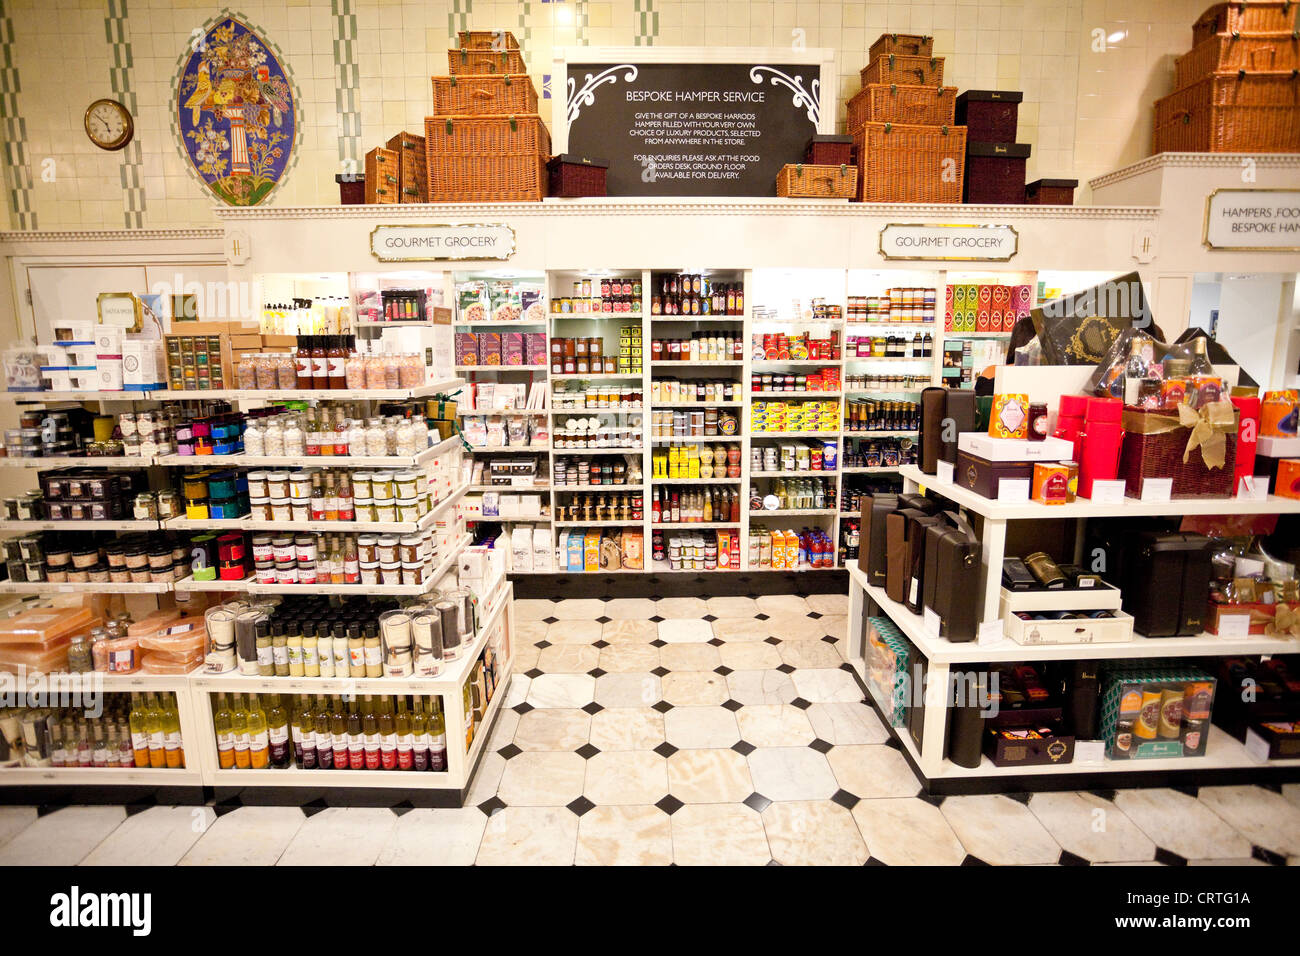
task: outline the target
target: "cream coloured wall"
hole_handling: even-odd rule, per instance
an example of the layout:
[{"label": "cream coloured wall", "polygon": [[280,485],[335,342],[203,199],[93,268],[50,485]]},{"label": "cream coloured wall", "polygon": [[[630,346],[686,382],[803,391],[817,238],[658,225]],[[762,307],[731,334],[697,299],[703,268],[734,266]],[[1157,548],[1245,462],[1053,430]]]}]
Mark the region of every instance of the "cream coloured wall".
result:
[{"label": "cream coloured wall", "polygon": [[[456,29],[510,29],[519,37],[539,90],[556,45],[646,45],[805,46],[834,48],[839,55],[838,122],[844,123],[843,102],[857,90],[870,43],[883,32],[931,33],[945,62],[945,84],[959,87],[1023,89],[1019,140],[1033,145],[1028,177],[1063,176],[1081,179],[1078,202],[1087,202],[1086,178],[1146,156],[1150,141],[1151,101],[1172,86],[1172,55],[1190,48],[1192,23],[1210,0],[896,0],[892,2],[786,2],[782,0],[570,0],[507,2],[488,0],[248,0],[230,9],[277,45],[299,89],[302,132],[296,163],[270,201],[276,204],[337,203],[333,174],[401,129],[420,130],[431,100],[429,75],[446,72],[446,50]],[[0,17],[12,25],[0,38],[13,66],[0,103],[0,120],[19,142],[5,154],[6,206],[10,227],[42,229],[156,227],[214,223],[209,194],[189,172],[172,128],[174,80],[192,34],[224,8],[195,0],[0,0]],[[100,152],[84,136],[81,116],[92,99],[113,94],[110,68],[117,63],[135,101],[138,158]],[[340,135],[340,103],[354,103],[360,136]],[[137,179],[144,209],[134,209],[122,186]],[[542,100],[542,115],[549,120],[551,100]],[[1111,38],[1098,50],[1097,35]]]}]

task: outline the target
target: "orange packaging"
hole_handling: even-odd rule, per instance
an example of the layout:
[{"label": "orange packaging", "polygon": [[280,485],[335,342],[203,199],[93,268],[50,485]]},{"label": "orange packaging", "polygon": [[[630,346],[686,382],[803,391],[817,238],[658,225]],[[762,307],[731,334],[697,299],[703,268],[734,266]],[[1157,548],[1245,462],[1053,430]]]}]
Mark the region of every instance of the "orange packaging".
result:
[{"label": "orange packaging", "polygon": [[1271,390],[1264,392],[1260,409],[1260,435],[1266,437],[1275,437],[1284,438],[1297,436],[1300,419],[1300,390]]},{"label": "orange packaging", "polygon": [[1300,459],[1281,459],[1278,463],[1277,474],[1273,491],[1276,495],[1300,500]]},{"label": "orange packaging", "polygon": [[1002,393],[994,396],[988,434],[996,438],[1028,439],[1028,396],[1024,393]]},{"label": "orange packaging", "polygon": [[0,644],[12,643],[21,644],[49,644],[60,638],[69,638],[74,634],[83,632],[103,624],[102,620],[85,607],[75,608],[44,608],[31,610],[0,622]]},{"label": "orange packaging", "polygon": [[140,650],[138,638],[126,636],[96,642],[92,647],[95,671],[113,673],[132,673],[139,669]]},{"label": "orange packaging", "polygon": [[1061,505],[1073,502],[1075,498],[1075,489],[1069,464],[1052,462],[1035,462],[1033,471],[1031,499],[1046,505]]}]

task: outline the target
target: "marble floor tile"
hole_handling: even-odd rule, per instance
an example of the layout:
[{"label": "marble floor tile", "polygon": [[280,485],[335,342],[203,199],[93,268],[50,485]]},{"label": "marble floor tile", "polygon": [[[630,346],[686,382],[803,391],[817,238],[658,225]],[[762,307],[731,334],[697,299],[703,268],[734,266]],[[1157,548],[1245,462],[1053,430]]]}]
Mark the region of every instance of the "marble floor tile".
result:
[{"label": "marble floor tile", "polygon": [[664,715],[652,708],[616,708],[601,710],[591,718],[590,743],[601,751],[652,750],[663,743],[665,739]]},{"label": "marble floor tile", "polygon": [[890,866],[959,866],[967,854],[939,808],[918,798],[862,800],[853,807],[852,814],[870,850],[871,856]]},{"label": "marble floor tile", "polygon": [[778,863],[784,866],[862,866],[870,855],[851,813],[845,808],[828,800],[772,802],[761,814],[772,857]]},{"label": "marble floor tile", "polygon": [[558,644],[541,650],[538,661],[537,668],[547,673],[585,673],[597,667],[601,649],[587,644]]},{"label": "marble floor tile", "polygon": [[722,866],[745,865],[766,865],[772,857],[760,815],[743,804],[682,806],[671,818],[674,861],[679,865]]},{"label": "marble floor tile", "polygon": [[768,670],[780,667],[783,661],[777,647],[762,641],[751,642],[730,642],[722,644],[717,650],[721,663],[732,670]]},{"label": "marble floor tile", "polygon": [[558,601],[551,616],[561,621],[593,621],[604,614],[605,602],[599,599],[589,598],[577,599],[569,598]]},{"label": "marble floor tile", "polygon": [[889,737],[889,732],[871,707],[862,703],[814,703],[807,709],[806,713],[817,737],[836,745],[884,743]]},{"label": "marble floor tile", "polygon": [[515,643],[514,648],[514,660],[513,667],[516,672],[523,673],[536,667],[542,650],[533,644],[527,643]]},{"label": "marble floor tile", "polygon": [[844,661],[836,647],[828,642],[820,640],[796,640],[784,641],[776,648],[782,661],[796,668],[815,669],[838,669]]},{"label": "marble floor tile", "polygon": [[498,712],[495,719],[492,732],[487,745],[488,751],[497,751],[513,742],[513,738],[519,722],[520,715],[512,709],[504,708]]},{"label": "marble floor tile", "polygon": [[755,791],[745,758],[736,751],[729,749],[682,749],[668,757],[669,789],[673,796],[685,803],[739,803]]},{"label": "marble floor tile", "polygon": [[565,807],[528,807],[510,806],[488,818],[476,861],[479,866],[505,865],[568,866],[574,863],[579,818]]},{"label": "marble floor tile", "polygon": [[1156,844],[1114,804],[1109,801],[1085,792],[1035,793],[1030,799],[1029,808],[1062,848],[1075,855],[1093,862],[1143,861],[1154,859]]},{"label": "marble floor tile", "polygon": [[710,623],[702,620],[688,619],[670,619],[659,622],[658,627],[658,638],[668,644],[679,643],[705,643],[713,639],[714,633]]},{"label": "marble floor tile", "polygon": [[836,746],[826,754],[826,758],[841,788],[860,798],[900,798],[917,796],[921,789],[919,782],[901,752],[883,744]]},{"label": "marble floor tile", "polygon": [[1187,866],[1233,867],[1246,866],[1270,866],[1265,861],[1251,857],[1232,859],[1221,859],[1187,860]]},{"label": "marble floor tile", "polygon": [[814,703],[854,703],[863,701],[863,693],[853,676],[848,670],[830,669],[798,669],[790,676],[799,696]]},{"label": "marble floor tile", "polygon": [[1282,784],[1282,794],[1287,800],[1300,807],[1300,783],[1295,784]]},{"label": "marble floor tile", "polygon": [[678,644],[669,644],[659,649],[660,665],[666,669],[672,671],[711,671],[722,663],[718,648],[708,643],[682,643]]},{"label": "marble floor tile", "polygon": [[665,758],[652,751],[611,751],[594,755],[589,759],[584,795],[597,806],[618,805],[651,805],[664,798],[668,792],[668,774]]},{"label": "marble floor tile", "polygon": [[579,754],[568,752],[525,752],[507,761],[497,792],[501,800],[509,806],[565,806],[582,794],[585,781],[586,762]]},{"label": "marble floor tile", "polygon": [[751,617],[759,612],[755,599],[743,596],[723,596],[707,598],[706,603],[708,609],[707,613],[719,618],[736,617]]},{"label": "marble floor tile", "polygon": [[737,714],[726,708],[718,706],[679,706],[664,714],[665,738],[669,744],[682,749],[710,749],[730,747],[741,738],[737,725]]},{"label": "marble floor tile", "polygon": [[758,705],[788,703],[798,696],[793,682],[789,676],[778,670],[757,670],[753,671],[735,671],[726,676],[730,697],[743,705]]},{"label": "marble floor tile", "polygon": [[533,680],[526,697],[526,702],[534,707],[545,708],[579,708],[591,702],[596,689],[596,679],[586,674],[543,674]]},{"label": "marble floor tile", "polygon": [[555,602],[549,599],[516,599],[514,603],[514,611],[516,622],[524,622],[541,621],[548,617],[555,616],[554,612],[557,606]]},{"label": "marble floor tile", "polygon": [[540,620],[516,620],[514,635],[516,645],[533,645],[546,639],[550,625]]},{"label": "marble floor tile", "polygon": [[705,601],[698,597],[670,597],[661,599],[655,603],[655,614],[666,619],[692,619],[701,618],[710,612]]},{"label": "marble floor tile", "polygon": [[994,865],[1023,865],[1056,863],[1060,858],[1061,848],[1028,808],[1023,804],[1003,795],[981,795],[977,796],[949,796],[939,808],[952,829],[968,852],[986,863]]},{"label": "marble floor tile", "polygon": [[838,641],[842,641],[846,639],[848,631],[848,620],[847,615],[827,615],[822,617],[819,622],[825,635],[834,638]]},{"label": "marble floor tile", "polygon": [[658,638],[658,625],[654,622],[647,620],[614,620],[601,625],[601,639],[610,645],[637,644],[648,644]]},{"label": "marble floor tile", "polygon": [[763,623],[768,632],[782,641],[793,640],[819,640],[829,632],[823,619],[814,619],[804,614],[776,613]]},{"label": "marble floor tile", "polygon": [[468,866],[475,862],[489,817],[473,805],[460,808],[417,808],[402,815],[375,860],[377,866]]},{"label": "marble floor tile", "polygon": [[603,616],[615,620],[647,620],[656,614],[655,603],[651,599],[637,598],[616,598],[604,603]]},{"label": "marble floor tile", "polygon": [[659,676],[649,673],[617,673],[603,675],[596,679],[594,700],[604,708],[641,708],[650,707],[661,700],[662,690]]},{"label": "marble floor tile", "polygon": [[805,599],[799,595],[781,594],[774,595],[761,595],[755,600],[759,612],[774,616],[779,614],[806,615],[811,609]]},{"label": "marble floor tile", "polygon": [[590,645],[601,639],[602,631],[602,625],[593,619],[571,619],[558,621],[549,626],[546,640],[553,645]]},{"label": "marble floor tile", "polygon": [[348,807],[330,807],[308,818],[289,842],[277,863],[282,866],[370,866],[374,864],[380,850],[388,841],[396,827],[399,818],[386,808]]},{"label": "marble floor tile", "polygon": [[720,617],[711,624],[713,635],[720,640],[730,643],[758,642],[765,641],[771,634],[767,621],[761,621],[753,617]]},{"label": "marble floor tile", "polygon": [[789,704],[753,705],[743,707],[735,713],[741,736],[746,742],[758,747],[782,747],[805,746],[811,743],[816,737],[804,710]]},{"label": "marble floor tile", "polygon": [[755,791],[772,800],[820,800],[829,798],[840,788],[825,756],[809,747],[758,748],[748,755],[747,759]]},{"label": "marble floor tile", "polygon": [[0,846],[2,846],[28,826],[35,822],[39,818],[35,807],[20,806],[5,806],[0,808]]},{"label": "marble floor tile", "polygon": [[81,865],[140,866],[172,866],[178,863],[217,818],[211,807],[169,806],[154,806],[128,817],[81,861]]},{"label": "marble floor tile", "polygon": [[601,648],[597,665],[600,669],[611,673],[650,672],[660,666],[660,649],[648,643],[639,642],[611,643],[608,647]]},{"label": "marble floor tile", "polygon": [[1285,856],[1300,854],[1300,808],[1289,802],[1281,794],[1255,786],[1225,786],[1221,787],[1201,787],[1198,799],[1254,844]]},{"label": "marble floor tile", "polygon": [[847,594],[811,594],[804,598],[810,610],[825,615],[847,615],[849,608],[849,599]]},{"label": "marble floor tile", "polygon": [[588,742],[590,729],[591,716],[581,709],[557,708],[538,708],[518,716],[518,723],[513,738],[514,745],[525,751],[574,751]]},{"label": "marble floor tile", "polygon": [[117,828],[126,818],[125,809],[119,806],[70,806],[42,816],[16,834],[0,848],[0,866],[75,866]]},{"label": "marble floor tile", "polygon": [[475,807],[495,796],[507,761],[498,753],[490,752],[483,754],[464,800],[464,805]]},{"label": "marble floor tile", "polygon": [[512,676],[510,685],[507,689],[507,695],[502,705],[508,708],[516,706],[526,701],[533,679],[516,671]]},{"label": "marble floor tile", "polygon": [[720,705],[728,699],[728,691],[725,677],[710,670],[705,671],[672,671],[661,678],[663,699],[677,707],[704,707],[712,705]]},{"label": "marble floor tile", "polygon": [[670,817],[655,805],[640,806],[599,806],[583,815],[579,822],[575,863],[579,865],[602,866],[666,866],[673,862],[672,830]]},{"label": "marble floor tile", "polygon": [[[274,807],[244,806],[220,816],[181,859],[180,865],[217,866],[265,866],[274,865],[307,819],[299,807]],[[501,758],[497,755],[485,755],[484,764],[491,757]]]}]

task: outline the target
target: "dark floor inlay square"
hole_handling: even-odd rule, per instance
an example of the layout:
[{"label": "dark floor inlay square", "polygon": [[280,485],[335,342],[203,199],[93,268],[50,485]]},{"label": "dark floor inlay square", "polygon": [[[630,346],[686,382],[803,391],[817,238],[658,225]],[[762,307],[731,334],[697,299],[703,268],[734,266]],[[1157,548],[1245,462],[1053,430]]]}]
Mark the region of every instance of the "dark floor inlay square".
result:
[{"label": "dark floor inlay square", "polygon": [[962,861],[961,866],[988,866],[989,864],[975,856],[968,854]]},{"label": "dark floor inlay square", "polygon": [[815,738],[809,745],[810,748],[823,754],[827,753],[833,748],[832,744],[825,740],[820,738]]},{"label": "dark floor inlay square", "polygon": [[613,619],[603,615],[595,619],[597,623],[603,624],[610,623]]},{"label": "dark floor inlay square", "polygon": [[714,669],[714,672],[722,676],[726,676],[733,672],[733,670],[725,665],[721,665]]},{"label": "dark floor inlay square", "polygon": [[660,639],[657,639],[648,643],[652,646],[659,648],[666,646],[667,642]]},{"label": "dark floor inlay square", "polygon": [[711,614],[707,614],[701,618],[702,620],[711,623],[719,619]]},{"label": "dark floor inlay square", "polygon": [[585,759],[590,759],[601,752],[599,749],[590,743],[586,743],[575,751],[577,754]]},{"label": "dark floor inlay square", "polygon": [[680,749],[665,741],[653,749],[654,752],[665,758],[670,757]]},{"label": "dark floor inlay square", "polygon": [[598,667],[586,673],[594,678],[598,678],[605,675],[606,672]]},{"label": "dark floor inlay square", "polygon": [[721,706],[734,712],[744,707],[741,703],[733,699],[727,699]]},{"label": "dark floor inlay square", "polygon": [[796,669],[795,667],[787,663],[780,664],[775,669],[783,673],[788,674],[793,673]]},{"label": "dark floor inlay square", "polygon": [[649,618],[650,621],[657,624],[662,622],[666,619],[661,616],[657,614]]},{"label": "dark floor inlay square", "polygon": [[771,805],[772,801],[759,793],[753,792],[742,802],[747,806],[759,813],[765,811],[767,807]]},{"label": "dark floor inlay square", "polygon": [[790,700],[791,705],[803,710],[807,710],[812,706],[811,702],[799,697],[797,697],[791,701]]},{"label": "dark floor inlay square", "polygon": [[584,796],[580,796],[566,805],[567,809],[571,810],[574,814],[580,817],[595,808],[595,804]]},{"label": "dark floor inlay square", "polygon": [[721,639],[715,636],[714,638],[710,639],[707,643],[713,646],[717,647],[722,646],[725,642]]},{"label": "dark floor inlay square", "polygon": [[874,857],[869,857],[864,866],[886,866],[889,865]]},{"label": "dark floor inlay square", "polygon": [[780,643],[780,639],[774,636],[770,636],[765,638],[765,642],[772,645],[777,645]]},{"label": "dark floor inlay square", "polygon": [[407,800],[392,806],[389,809],[394,815],[399,817],[404,815],[414,809],[414,804]]},{"label": "dark floor inlay square", "polygon": [[656,676],[662,677],[671,673],[671,670],[661,666],[654,669],[650,672]]},{"label": "dark floor inlay square", "polygon": [[1058,860],[1058,865],[1063,866],[1089,866],[1090,862],[1086,859],[1063,849]]},{"label": "dark floor inlay square", "polygon": [[845,808],[850,810],[860,802],[860,798],[852,794],[845,790],[841,789],[836,791],[832,796],[831,801]]},{"label": "dark floor inlay square", "polygon": [[553,645],[548,641],[544,640],[536,643],[535,646],[539,649],[544,649],[549,647]]},{"label": "dark floor inlay square", "polygon": [[589,715],[594,715],[602,711],[604,707],[596,702],[594,700],[580,708]]},{"label": "dark floor inlay square", "polygon": [[151,808],[156,805],[156,799],[149,797],[125,805],[124,809],[127,817],[133,816]]},{"label": "dark floor inlay square", "polygon": [[593,643],[592,647],[593,646],[599,649],[603,649],[607,647],[612,646],[606,641],[602,639]]},{"label": "dark floor inlay square", "polygon": [[1111,789],[1093,789],[1088,791],[1092,795],[1100,799],[1113,802],[1118,791]]},{"label": "dark floor inlay square", "polygon": [[652,705],[653,708],[661,713],[666,713],[673,708],[673,705],[664,700],[662,700]]},{"label": "dark floor inlay square", "polygon": [[525,701],[514,706],[512,710],[521,716],[529,712],[535,708]]},{"label": "dark floor inlay square", "polygon": [[220,817],[226,814],[234,811],[242,807],[242,802],[236,797],[214,804],[212,808],[216,816]]},{"label": "dark floor inlay square", "polygon": [[487,816],[491,816],[508,807],[499,797],[495,795],[482,803],[478,804],[478,808]]},{"label": "dark floor inlay square", "polygon": [[684,802],[669,794],[656,803],[655,806],[670,816],[685,806]]},{"label": "dark floor inlay square", "polygon": [[1027,792],[1008,792],[1003,795],[1009,798],[1028,806],[1030,800],[1031,794]]},{"label": "dark floor inlay square", "polygon": [[829,635],[824,635],[821,639],[822,641],[833,644],[837,642],[838,639],[836,637]]},{"label": "dark floor inlay square", "polygon": [[805,616],[812,619],[820,619],[824,616],[820,612],[812,611]]},{"label": "dark floor inlay square", "polygon": [[559,619],[552,616],[542,619],[543,623],[550,625],[559,622]]},{"label": "dark floor inlay square", "polygon": [[1157,846],[1154,855],[1154,860],[1167,866],[1187,866],[1187,859],[1180,855],[1172,851]]},{"label": "dark floor inlay square", "polygon": [[504,759],[509,760],[524,752],[515,743],[510,743],[496,751]]},{"label": "dark floor inlay square", "polygon": [[308,803],[301,805],[301,809],[305,817],[309,818],[319,813],[328,808],[328,804],[323,798],[319,798]]},{"label": "dark floor inlay square", "polygon": [[545,672],[537,668],[533,668],[523,673],[528,677],[532,679],[542,676]]},{"label": "dark floor inlay square", "polygon": [[1286,866],[1286,857],[1259,845],[1252,846],[1252,858],[1259,860],[1274,866]]},{"label": "dark floor inlay square", "polygon": [[742,740],[730,746],[732,750],[744,756],[747,756],[758,748],[746,741]]},{"label": "dark floor inlay square", "polygon": [[941,794],[932,794],[923,791],[917,794],[917,798],[935,807],[940,807],[946,798],[946,796]]},{"label": "dark floor inlay square", "polygon": [[765,621],[769,619],[769,615],[761,612],[755,615],[757,620]]},{"label": "dark floor inlay square", "polygon": [[769,860],[766,866],[783,866],[779,862],[774,859]]}]

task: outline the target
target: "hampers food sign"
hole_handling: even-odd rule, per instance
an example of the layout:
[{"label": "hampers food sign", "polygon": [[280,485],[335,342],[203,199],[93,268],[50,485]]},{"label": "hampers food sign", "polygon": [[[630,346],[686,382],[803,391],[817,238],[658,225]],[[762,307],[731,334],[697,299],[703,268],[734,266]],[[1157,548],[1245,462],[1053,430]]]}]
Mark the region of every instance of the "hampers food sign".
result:
[{"label": "hampers food sign", "polygon": [[515,233],[510,226],[502,224],[404,224],[376,226],[371,233],[371,251],[380,262],[391,262],[445,260],[505,260],[511,258],[516,250]]}]

